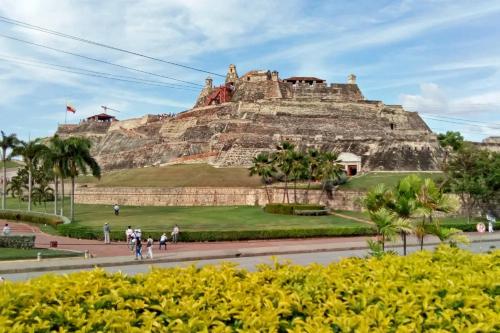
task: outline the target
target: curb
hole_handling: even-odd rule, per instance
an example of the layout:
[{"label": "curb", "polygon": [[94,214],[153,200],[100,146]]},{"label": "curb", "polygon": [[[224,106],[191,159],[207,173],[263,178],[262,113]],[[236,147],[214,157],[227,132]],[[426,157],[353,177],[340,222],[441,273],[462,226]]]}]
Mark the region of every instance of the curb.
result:
[{"label": "curb", "polygon": [[[225,253],[209,255],[188,255],[181,257],[167,258],[163,257],[158,259],[137,261],[133,259],[116,262],[90,263],[84,263],[55,266],[30,267],[22,268],[0,269],[0,274],[11,274],[37,272],[43,272],[65,270],[83,269],[109,267],[139,265],[145,265],[163,263],[191,261],[200,261],[218,259],[224,259],[267,256],[293,254],[308,253],[333,252],[338,252],[360,250],[367,250],[368,246],[335,247],[325,247],[309,249],[289,250],[270,250],[258,251],[259,248],[250,248],[239,250],[226,250]],[[483,240],[474,240],[470,243],[500,241],[500,238]],[[423,246],[435,246],[440,244],[440,242],[429,242]],[[402,248],[402,245],[387,245],[386,248]],[[407,245],[408,248],[419,247],[418,244]]]}]

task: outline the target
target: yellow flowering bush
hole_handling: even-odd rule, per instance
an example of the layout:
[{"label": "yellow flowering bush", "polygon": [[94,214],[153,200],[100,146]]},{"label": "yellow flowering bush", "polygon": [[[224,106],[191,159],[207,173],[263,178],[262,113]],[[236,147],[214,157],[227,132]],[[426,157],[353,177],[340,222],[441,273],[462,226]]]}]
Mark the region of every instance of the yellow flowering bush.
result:
[{"label": "yellow flowering bush", "polygon": [[132,276],[105,273],[102,269],[63,276],[47,275],[22,283],[7,282],[0,285],[0,332],[262,332],[500,332],[500,251],[480,255],[457,249],[443,247],[433,252],[419,252],[407,257],[387,256],[380,259],[346,259],[328,266],[314,264],[304,267],[287,263],[261,266],[256,272],[249,272],[230,264],[214,266],[162,269],[154,269],[147,274]]}]

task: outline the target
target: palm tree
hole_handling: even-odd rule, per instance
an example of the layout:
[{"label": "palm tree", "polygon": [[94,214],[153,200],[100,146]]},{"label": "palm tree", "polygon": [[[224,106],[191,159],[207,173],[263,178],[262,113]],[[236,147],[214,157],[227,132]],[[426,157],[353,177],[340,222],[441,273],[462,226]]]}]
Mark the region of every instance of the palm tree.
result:
[{"label": "palm tree", "polygon": [[449,213],[458,210],[459,204],[456,198],[449,195],[443,194],[442,190],[437,187],[433,180],[428,178],[424,180],[417,194],[417,199],[419,208],[416,211],[422,215],[422,220],[417,228],[419,229],[420,248],[423,249],[423,245],[425,234],[427,233],[426,220],[428,220],[432,225],[433,221],[433,214],[435,211],[445,213]]},{"label": "palm tree", "polygon": [[307,166],[307,175],[308,183],[307,188],[305,193],[305,197],[307,201],[308,204],[309,202],[309,193],[312,181],[317,179],[319,178],[318,174],[320,159],[320,152],[316,149],[312,148],[307,151],[307,153],[305,156],[305,162]]},{"label": "palm tree", "polygon": [[100,178],[101,174],[101,170],[96,160],[90,154],[91,143],[87,138],[73,137],[66,140],[66,154],[68,170],[68,175],[71,179],[70,213],[70,218],[72,222],[74,219],[74,204],[75,182],[75,178],[81,173],[86,174],[89,168],[94,177]]},{"label": "palm tree", "polygon": [[272,202],[268,187],[268,181],[276,171],[274,164],[273,158],[268,152],[263,152],[254,157],[252,163],[252,167],[249,168],[250,176],[257,175],[261,177],[264,184],[267,197],[268,203]]},{"label": "palm tree", "polygon": [[343,165],[339,164],[338,157],[337,153],[331,152],[323,152],[320,157],[319,174],[323,182],[322,189],[318,202],[318,204],[320,203],[328,181],[332,181],[338,179],[344,171]]},{"label": "palm tree", "polygon": [[[397,215],[401,219],[408,221],[413,218],[418,207],[417,194],[420,189],[422,182],[421,178],[415,175],[410,175],[399,181],[392,193],[391,198],[387,203],[387,207]],[[407,252],[407,235],[416,229],[411,225],[410,228],[400,230],[401,238],[403,242],[403,250],[405,256]]]},{"label": "palm tree", "polygon": [[458,243],[467,244],[471,243],[469,239],[466,235],[464,235],[462,230],[457,229],[453,228],[448,228],[440,227],[439,225],[435,225],[433,229],[433,234],[439,238],[441,242],[448,242],[451,247],[456,247]]},{"label": "palm tree", "polygon": [[369,190],[364,197],[362,201],[364,207],[369,211],[376,211],[381,208],[386,207],[388,203],[392,200],[393,195],[389,188],[383,183],[379,183],[374,187]]},{"label": "palm tree", "polygon": [[14,154],[22,156],[28,172],[28,211],[31,211],[32,205],[32,191],[33,181],[32,177],[33,173],[37,166],[39,161],[47,147],[40,143],[40,139],[36,139],[28,142],[20,141],[20,144],[13,149]]},{"label": "palm tree", "polygon": [[6,194],[7,196],[6,189],[7,182],[6,171],[6,162],[9,158],[7,155],[7,150],[12,149],[16,147],[19,141],[17,138],[16,134],[7,135],[2,131],[0,131],[1,135],[0,144],[2,156],[1,157],[3,165],[3,170],[2,193],[2,209],[6,209]]},{"label": "palm tree", "polygon": [[7,189],[7,193],[11,194],[12,198],[18,198],[18,206],[20,210],[21,208],[21,200],[23,196],[24,192],[26,188],[25,184],[23,181],[22,177],[13,177],[9,184],[8,188]]},{"label": "palm tree", "polygon": [[54,193],[54,190],[46,184],[39,184],[38,186],[33,189],[33,198],[34,202],[38,202],[39,204],[43,202],[44,204],[44,209],[46,212],[46,202],[51,199]]},{"label": "palm tree", "polygon": [[[386,208],[383,207],[376,211],[370,211],[370,217],[371,221],[375,224],[379,241],[382,246],[382,251],[385,251],[385,242],[392,240],[400,229],[400,228],[396,226],[395,222],[397,218],[395,214]],[[404,228],[403,223],[401,223],[401,228]]]},{"label": "palm tree", "polygon": [[297,180],[302,179],[307,172],[307,168],[305,155],[303,153],[296,151],[292,151],[290,155],[291,170],[290,173],[293,179],[294,189],[294,203],[297,203]]},{"label": "palm tree", "polygon": [[289,142],[285,141],[276,147],[277,149],[274,160],[278,169],[279,169],[284,176],[285,186],[283,197],[283,204],[285,201],[285,196],[289,204],[288,183],[289,177],[292,170],[291,154],[294,150],[295,146]]},{"label": "palm tree", "polygon": [[[65,154],[66,152],[65,140],[62,140],[57,134],[50,139],[48,147],[45,154],[43,158],[45,163],[46,167],[51,169],[54,176],[54,214],[57,215],[58,213],[58,195],[59,179],[61,179],[63,184],[66,173],[67,175],[66,160]],[[61,208],[61,215],[65,214],[64,213],[64,191],[62,192],[63,196],[61,200],[62,201]]]}]

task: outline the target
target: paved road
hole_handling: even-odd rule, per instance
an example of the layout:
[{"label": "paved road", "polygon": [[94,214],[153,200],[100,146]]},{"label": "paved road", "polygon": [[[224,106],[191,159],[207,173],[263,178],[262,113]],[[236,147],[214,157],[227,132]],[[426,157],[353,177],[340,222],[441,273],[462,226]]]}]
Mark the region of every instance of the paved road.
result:
[{"label": "paved road", "polygon": [[[264,263],[271,263],[272,259],[268,256],[261,256],[259,257],[251,257],[239,258],[206,260],[181,262],[162,263],[151,265],[146,262],[142,265],[128,265],[109,267],[105,268],[105,270],[112,273],[117,272],[121,272],[130,275],[148,272],[152,266],[164,268],[171,267],[181,267],[195,264],[200,266],[225,262],[232,262],[237,264],[242,268],[255,271],[256,265]],[[367,255],[367,250],[350,250],[348,251],[339,251],[310,253],[283,255],[277,256],[280,261],[285,260],[291,260],[294,264],[305,265],[312,263],[317,263],[325,265],[349,257],[363,257]],[[494,241],[487,241],[480,243],[474,243],[469,246],[463,247],[474,252],[484,252],[493,247],[500,248],[500,240]],[[31,272],[29,273],[7,274],[2,276],[6,279],[12,281],[22,281],[44,274],[48,272]],[[67,274],[83,270],[61,270],[52,272],[52,274]],[[414,246],[409,248],[410,253],[418,250],[418,247]],[[425,248],[432,249],[433,245]],[[400,248],[398,252],[403,252]]]}]

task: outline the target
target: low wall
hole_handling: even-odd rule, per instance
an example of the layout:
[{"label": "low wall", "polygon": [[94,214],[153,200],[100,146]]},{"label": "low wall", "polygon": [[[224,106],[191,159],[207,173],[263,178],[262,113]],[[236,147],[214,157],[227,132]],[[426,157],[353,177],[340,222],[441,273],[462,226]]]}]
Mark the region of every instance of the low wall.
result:
[{"label": "low wall", "polygon": [[[144,206],[228,206],[245,205],[249,206],[264,205],[268,202],[266,191],[262,188],[193,188],[189,187],[171,188],[142,188],[132,187],[108,188],[104,187],[86,188],[77,188],[75,195],[75,203],[92,204],[104,204],[111,205],[117,203],[121,205]],[[358,199],[363,193],[354,191],[336,191],[330,199],[326,193],[322,195],[320,190],[312,190],[308,192],[304,190],[297,190],[297,202],[306,202],[305,198],[306,194],[310,203],[317,203],[321,196],[321,204],[340,210],[361,210]],[[284,190],[280,188],[270,188],[269,193],[274,203],[282,202]],[[294,192],[291,188],[289,192],[290,202],[294,202]]]}]

